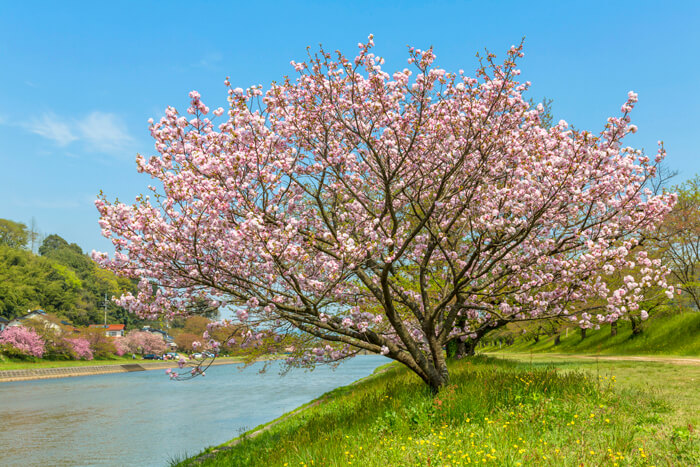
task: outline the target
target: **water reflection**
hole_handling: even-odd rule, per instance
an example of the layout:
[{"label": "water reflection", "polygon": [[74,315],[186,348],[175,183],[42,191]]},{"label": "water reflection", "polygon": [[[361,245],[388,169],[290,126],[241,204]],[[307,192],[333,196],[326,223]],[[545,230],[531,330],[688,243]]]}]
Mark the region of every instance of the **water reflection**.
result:
[{"label": "water reflection", "polygon": [[194,454],[208,446],[223,443],[243,431],[275,418],[336,387],[347,384],[369,374],[388,360],[379,356],[361,356],[344,363],[336,371],[323,366],[310,373],[295,369],[284,376],[279,376],[279,363],[273,363],[266,373],[258,373],[261,363],[240,371],[230,364],[208,368],[206,377],[182,382],[170,382],[161,371],[153,371],[99,375],[51,380],[43,380],[0,384],[0,464],[10,466],[57,465],[166,465],[169,459]]}]

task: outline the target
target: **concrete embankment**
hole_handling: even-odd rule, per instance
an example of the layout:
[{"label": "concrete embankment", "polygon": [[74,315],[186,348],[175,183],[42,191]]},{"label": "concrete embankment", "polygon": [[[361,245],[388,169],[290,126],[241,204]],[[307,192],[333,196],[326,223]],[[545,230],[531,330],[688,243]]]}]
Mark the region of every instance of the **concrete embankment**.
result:
[{"label": "concrete embankment", "polygon": [[[4,370],[0,371],[0,383],[41,379],[72,377],[102,374],[152,370],[171,368],[177,368],[177,363],[173,361],[169,362],[144,362],[129,364],[102,365],[73,367]],[[240,363],[240,360],[230,359],[224,359],[222,360],[215,360],[211,365],[220,365]]]}]

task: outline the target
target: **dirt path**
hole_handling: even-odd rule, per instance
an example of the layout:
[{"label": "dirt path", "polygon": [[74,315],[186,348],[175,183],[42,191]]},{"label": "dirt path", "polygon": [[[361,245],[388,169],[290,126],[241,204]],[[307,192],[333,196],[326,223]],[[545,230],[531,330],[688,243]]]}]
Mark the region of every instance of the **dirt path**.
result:
[{"label": "dirt path", "polygon": [[534,358],[541,359],[545,358],[562,359],[578,359],[587,360],[594,359],[612,361],[633,361],[663,363],[678,365],[696,365],[700,366],[700,358],[692,357],[658,356],[646,356],[632,355],[628,356],[618,355],[601,355],[579,354],[532,353],[534,354],[524,353],[488,353],[488,355],[503,358],[510,356],[521,358]]}]

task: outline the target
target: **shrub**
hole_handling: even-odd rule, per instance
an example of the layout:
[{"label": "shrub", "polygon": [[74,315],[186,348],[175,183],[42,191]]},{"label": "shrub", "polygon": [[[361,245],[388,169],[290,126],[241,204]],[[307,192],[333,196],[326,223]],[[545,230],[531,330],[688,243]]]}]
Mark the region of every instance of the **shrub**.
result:
[{"label": "shrub", "polygon": [[88,341],[94,357],[97,358],[108,358],[117,353],[115,345],[112,338],[106,336],[103,328],[87,328],[82,333],[82,338]]},{"label": "shrub", "polygon": [[69,341],[56,334],[49,339],[42,335],[45,343],[45,349],[44,358],[50,360],[72,360],[78,358],[75,353],[73,347]]}]

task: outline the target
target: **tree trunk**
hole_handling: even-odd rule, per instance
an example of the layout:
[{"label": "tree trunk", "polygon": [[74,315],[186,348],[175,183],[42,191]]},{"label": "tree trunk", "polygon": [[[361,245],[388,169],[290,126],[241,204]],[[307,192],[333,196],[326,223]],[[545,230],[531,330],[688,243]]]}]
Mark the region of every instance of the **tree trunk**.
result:
[{"label": "tree trunk", "polygon": [[618,329],[617,321],[615,321],[611,323],[611,337],[613,337],[617,335]]},{"label": "tree trunk", "polygon": [[556,334],[554,341],[554,345],[556,346],[560,344],[560,338],[561,338],[560,334]]},{"label": "tree trunk", "polygon": [[434,372],[431,372],[428,376],[428,378],[424,380],[429,386],[433,394],[437,394],[443,386],[447,385],[449,381],[449,373],[446,365],[444,361],[439,362],[440,367],[436,368]]},{"label": "tree trunk", "polygon": [[635,336],[641,334],[642,330],[641,325],[641,319],[637,319],[633,317],[630,317],[630,321],[632,326],[632,335]]},{"label": "tree trunk", "polygon": [[587,330],[586,328],[581,328],[581,338],[582,340],[586,338],[586,334]]},{"label": "tree trunk", "polygon": [[465,347],[465,356],[474,356],[475,354],[475,350],[479,342],[479,339],[474,339],[469,341]]}]

